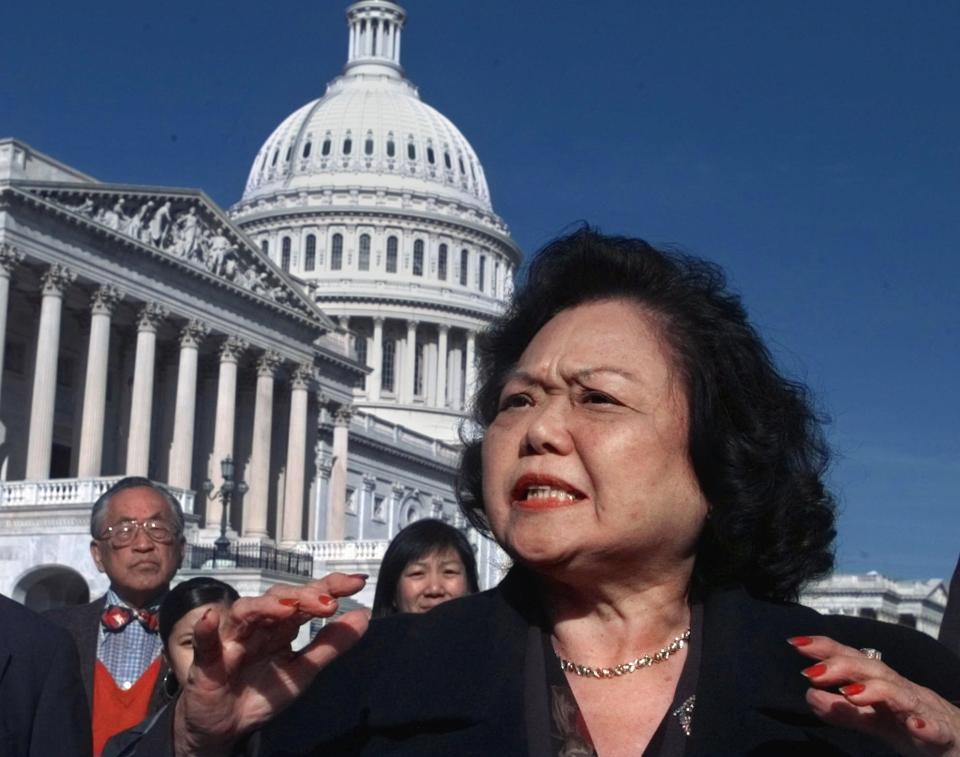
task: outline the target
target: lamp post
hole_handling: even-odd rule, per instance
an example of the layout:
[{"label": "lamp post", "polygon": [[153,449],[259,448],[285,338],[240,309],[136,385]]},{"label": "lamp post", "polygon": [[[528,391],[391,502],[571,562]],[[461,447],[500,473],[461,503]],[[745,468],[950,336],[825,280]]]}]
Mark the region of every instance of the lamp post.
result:
[{"label": "lamp post", "polygon": [[235,467],[232,457],[228,455],[220,463],[223,482],[219,490],[214,492],[214,483],[208,479],[203,482],[202,488],[209,500],[219,495],[221,502],[221,512],[220,535],[215,542],[215,559],[225,558],[228,554],[229,540],[226,535],[228,517],[228,513],[235,491],[239,497],[246,493],[248,486],[245,481],[234,481]]}]

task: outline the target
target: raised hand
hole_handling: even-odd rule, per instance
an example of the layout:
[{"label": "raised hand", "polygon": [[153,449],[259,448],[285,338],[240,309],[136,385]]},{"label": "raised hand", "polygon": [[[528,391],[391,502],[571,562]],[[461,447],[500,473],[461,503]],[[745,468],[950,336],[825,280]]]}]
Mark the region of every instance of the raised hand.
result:
[{"label": "raised hand", "polygon": [[814,713],[828,723],[866,733],[883,741],[903,755],[935,755],[939,757],[960,757],[960,709],[932,691],[901,676],[881,661],[869,658],[859,650],[844,645],[824,636],[798,636],[789,640],[799,653],[818,662],[802,671],[812,685],[805,696]]},{"label": "raised hand", "polygon": [[323,667],[358,641],[367,628],[368,614],[363,610],[349,612],[327,624],[307,647],[295,654],[290,647],[303,623],[315,617],[331,617],[337,610],[337,598],[354,594],[364,586],[366,576],[331,574],[323,579],[300,587],[276,585],[261,597],[242,598],[220,613],[210,608],[194,628],[194,660],[182,689],[174,716],[175,753],[180,757],[229,755],[234,744],[245,734],[266,722],[304,691]]}]

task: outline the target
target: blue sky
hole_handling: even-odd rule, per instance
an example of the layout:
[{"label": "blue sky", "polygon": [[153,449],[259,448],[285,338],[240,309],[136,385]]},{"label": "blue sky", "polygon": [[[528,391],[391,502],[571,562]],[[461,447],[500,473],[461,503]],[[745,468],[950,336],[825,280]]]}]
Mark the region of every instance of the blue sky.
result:
[{"label": "blue sky", "polygon": [[[408,0],[402,62],[426,101],[451,118],[471,141],[485,166],[496,209],[527,253],[578,219],[682,249],[721,262],[787,372],[809,383],[832,422],[827,429],[838,455],[830,478],[841,505],[839,569],[854,571],[876,569],[895,577],[947,576],[960,552],[960,255],[960,6],[952,2],[712,2],[528,0]],[[199,187],[225,207],[239,198],[254,154],[281,118],[321,93],[346,60],[345,1],[170,1],[150,8],[111,0],[90,4],[38,1],[6,7],[0,59],[0,136],[13,136],[105,181]]]}]

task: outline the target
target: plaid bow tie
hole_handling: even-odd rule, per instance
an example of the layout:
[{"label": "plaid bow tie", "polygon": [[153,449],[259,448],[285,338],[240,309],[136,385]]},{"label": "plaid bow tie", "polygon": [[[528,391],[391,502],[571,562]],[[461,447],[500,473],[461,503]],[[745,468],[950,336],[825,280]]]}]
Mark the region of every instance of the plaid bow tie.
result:
[{"label": "plaid bow tie", "polygon": [[134,610],[119,605],[110,605],[104,611],[101,617],[102,624],[109,632],[120,632],[135,619],[139,621],[145,630],[151,633],[157,633],[159,625],[158,612],[144,609]]}]

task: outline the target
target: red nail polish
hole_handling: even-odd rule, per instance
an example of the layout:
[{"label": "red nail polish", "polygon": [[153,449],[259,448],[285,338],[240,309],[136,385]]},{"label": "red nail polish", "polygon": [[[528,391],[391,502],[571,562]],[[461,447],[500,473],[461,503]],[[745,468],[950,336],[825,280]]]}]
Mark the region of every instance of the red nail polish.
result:
[{"label": "red nail polish", "polygon": [[348,573],[349,577],[363,579],[363,580],[367,580],[369,578],[369,574],[363,573],[351,573],[353,574],[349,574]]},{"label": "red nail polish", "polygon": [[812,643],[813,639],[808,636],[796,636],[787,639],[788,643],[795,647],[801,647],[806,646]]},{"label": "red nail polish", "polygon": [[913,719],[914,721],[915,728],[922,729],[926,727],[925,721],[921,718],[915,716]]},{"label": "red nail polish", "polygon": [[825,663],[818,663],[801,671],[801,674],[809,678],[815,678],[824,674],[827,669]]},{"label": "red nail polish", "polygon": [[199,622],[204,622],[209,614],[213,608],[212,607],[208,607],[201,616]]},{"label": "red nail polish", "polygon": [[292,598],[286,597],[288,598],[283,598],[279,599],[280,604],[291,607],[299,607],[299,600]]},{"label": "red nail polish", "polygon": [[861,683],[854,683],[839,688],[840,693],[847,697],[856,695],[862,693],[865,689],[865,685]]},{"label": "red nail polish", "polygon": [[320,594],[319,599],[320,603],[324,605],[329,605],[335,603],[336,601],[332,596],[325,594]]}]

